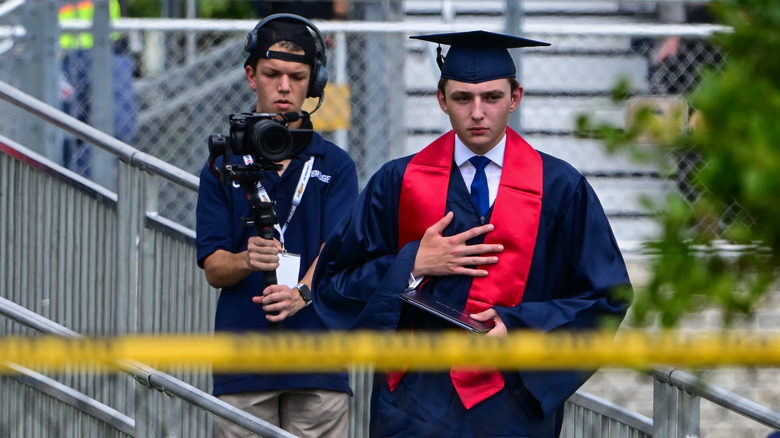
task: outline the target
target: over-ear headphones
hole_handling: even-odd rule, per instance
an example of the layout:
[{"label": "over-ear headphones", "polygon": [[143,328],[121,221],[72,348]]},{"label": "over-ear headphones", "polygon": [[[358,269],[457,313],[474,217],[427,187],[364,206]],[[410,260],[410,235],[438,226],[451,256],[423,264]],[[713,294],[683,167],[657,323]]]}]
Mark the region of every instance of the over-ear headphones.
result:
[{"label": "over-ear headphones", "polygon": [[316,34],[314,63],[311,74],[306,97],[322,98],[324,94],[324,90],[328,79],[328,75],[326,65],[327,59],[325,51],[326,46],[325,39],[319,29],[309,20],[298,15],[286,13],[280,13],[271,15],[261,20],[247,36],[244,49],[251,54],[254,50],[258,42],[258,31],[272,21],[282,19],[298,21],[304,24],[312,33]]}]

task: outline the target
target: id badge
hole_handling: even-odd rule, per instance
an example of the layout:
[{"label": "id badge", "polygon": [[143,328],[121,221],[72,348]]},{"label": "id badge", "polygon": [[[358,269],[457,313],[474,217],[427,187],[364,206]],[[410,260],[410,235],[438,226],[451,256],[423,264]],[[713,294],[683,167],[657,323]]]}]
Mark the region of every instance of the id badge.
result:
[{"label": "id badge", "polygon": [[289,286],[291,288],[298,284],[300,267],[300,255],[286,252],[279,253],[280,263],[276,272],[277,274],[277,284]]}]

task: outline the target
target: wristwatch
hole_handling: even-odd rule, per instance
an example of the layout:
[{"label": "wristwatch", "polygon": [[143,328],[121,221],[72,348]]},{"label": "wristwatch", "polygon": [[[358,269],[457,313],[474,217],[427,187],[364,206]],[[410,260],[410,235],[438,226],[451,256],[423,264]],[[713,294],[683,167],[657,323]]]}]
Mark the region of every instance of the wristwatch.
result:
[{"label": "wristwatch", "polygon": [[299,293],[305,304],[305,307],[310,305],[312,301],[311,291],[309,287],[305,284],[304,283],[300,283],[296,285],[296,287],[299,291]]}]

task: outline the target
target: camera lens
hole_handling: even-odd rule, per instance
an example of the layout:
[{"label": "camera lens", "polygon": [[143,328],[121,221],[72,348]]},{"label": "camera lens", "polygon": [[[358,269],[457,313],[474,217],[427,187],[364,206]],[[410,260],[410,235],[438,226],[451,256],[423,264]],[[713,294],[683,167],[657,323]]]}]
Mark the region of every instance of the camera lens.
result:
[{"label": "camera lens", "polygon": [[293,148],[293,142],[292,137],[288,129],[279,123],[271,120],[259,120],[253,125],[251,136],[251,141],[257,153],[272,162],[277,162],[291,157]]}]

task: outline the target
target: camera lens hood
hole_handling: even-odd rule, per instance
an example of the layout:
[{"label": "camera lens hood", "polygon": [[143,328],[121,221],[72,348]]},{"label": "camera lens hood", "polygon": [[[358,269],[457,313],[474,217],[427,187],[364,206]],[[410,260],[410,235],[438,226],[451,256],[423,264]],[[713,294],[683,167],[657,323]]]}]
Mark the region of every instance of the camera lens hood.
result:
[{"label": "camera lens hood", "polygon": [[274,120],[268,119],[262,119],[256,121],[252,126],[250,135],[248,139],[251,143],[255,156],[261,156],[267,160],[273,162],[278,162],[284,159],[289,158],[293,155],[293,139],[291,134],[287,127]]}]

